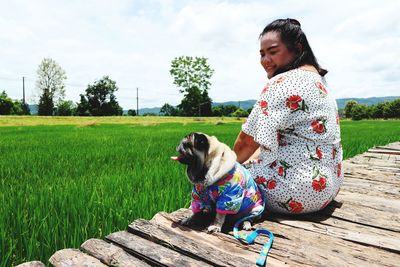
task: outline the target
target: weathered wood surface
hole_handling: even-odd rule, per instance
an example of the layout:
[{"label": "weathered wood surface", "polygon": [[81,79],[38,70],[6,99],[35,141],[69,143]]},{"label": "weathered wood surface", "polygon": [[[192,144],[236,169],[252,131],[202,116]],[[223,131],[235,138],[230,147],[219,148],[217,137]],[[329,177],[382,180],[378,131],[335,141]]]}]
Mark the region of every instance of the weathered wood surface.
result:
[{"label": "weathered wood surface", "polygon": [[[345,161],[343,167],[345,182],[337,198],[323,210],[317,213],[298,216],[290,216],[267,213],[253,226],[270,229],[275,235],[275,240],[267,260],[267,266],[400,266],[400,142],[371,149],[367,152]],[[192,213],[187,209],[181,209],[169,214],[164,212],[157,213],[150,221],[139,219],[129,225],[127,230],[110,234],[104,240],[90,239],[81,245],[81,251],[68,249],[59,251],[49,261],[55,266],[232,266],[254,266],[262,245],[267,241],[267,237],[260,236],[253,245],[242,244],[233,238],[230,228],[222,233],[207,234],[204,228],[190,228],[179,225],[179,221]]]},{"label": "weathered wood surface", "polygon": [[[181,209],[170,214],[163,212],[158,213],[152,218],[151,222],[170,229],[174,232],[175,236],[186,238],[192,243],[202,247],[196,254],[201,257],[207,256],[207,254],[213,265],[224,266],[254,266],[256,260],[258,256],[259,251],[256,251],[247,245],[241,243],[234,239],[232,235],[228,235],[223,233],[209,234],[205,233],[205,230],[197,229],[196,230],[181,226],[179,220],[191,214],[188,209]],[[272,257],[268,259],[268,266],[287,266],[285,261],[278,260]],[[299,264],[292,264],[293,266],[297,266]]]},{"label": "weathered wood surface", "polygon": [[[392,257],[395,253],[375,249],[368,246],[363,246],[359,240],[353,242],[356,236],[352,236],[346,240],[343,236],[344,229],[340,234],[333,232],[334,227],[329,228],[332,232],[320,230],[325,228],[321,223],[319,231],[317,222],[312,226],[308,221],[301,224],[281,223],[276,215],[266,215],[267,219],[260,223],[257,223],[253,228],[266,228],[272,230],[276,237],[270,253],[268,265],[272,265],[270,261],[274,258],[280,261],[288,263],[290,266],[306,264],[321,266],[331,263],[336,266],[343,266],[347,265],[362,266],[366,261],[372,266],[395,266],[398,259]],[[191,212],[185,208],[168,215],[170,219],[176,222],[185,217],[189,216]],[[266,242],[266,238],[261,237],[254,245],[248,245],[244,248],[252,251],[257,254],[261,249],[263,243]],[[368,243],[372,243],[371,236],[363,235],[364,241]],[[390,246],[395,246],[398,244],[397,240],[390,239],[391,243]],[[237,241],[231,238],[226,238],[226,240],[236,243]],[[222,238],[223,234],[215,234]]]},{"label": "weathered wood surface", "polygon": [[27,262],[20,264],[14,267],[45,267],[44,263],[43,263],[39,261],[30,261],[32,262]]},{"label": "weathered wood surface", "polygon": [[58,251],[54,254],[53,254],[49,260],[49,261],[53,266],[58,267],[69,267],[82,266],[101,267],[108,266],[102,263],[97,259],[86,254],[76,249],[64,249],[59,251]]},{"label": "weathered wood surface", "polygon": [[99,239],[89,239],[81,245],[81,250],[94,257],[98,259],[102,262],[107,265],[116,266],[130,266],[145,267],[150,265],[138,259],[127,252],[120,247]]},{"label": "weathered wood surface", "polygon": [[[136,256],[144,259],[148,261],[153,265],[166,266],[210,266],[202,262],[197,260],[186,256],[180,253],[169,248],[156,243],[125,231],[121,231],[112,234],[106,237],[108,240],[120,245],[129,252]],[[138,220],[138,225],[141,222],[148,222],[143,220]],[[159,232],[154,232],[155,237],[161,232],[157,231]]]},{"label": "weathered wood surface", "polygon": [[166,227],[156,223],[153,221],[148,221],[139,219],[129,225],[128,231],[135,234],[141,235],[154,241],[157,243],[163,244],[173,249],[191,257],[203,260],[210,264],[214,264],[220,266],[235,266],[234,263],[238,266],[253,266],[254,263],[243,258],[226,255],[222,253],[214,247],[205,246],[203,243],[189,238],[185,235],[180,235]]}]

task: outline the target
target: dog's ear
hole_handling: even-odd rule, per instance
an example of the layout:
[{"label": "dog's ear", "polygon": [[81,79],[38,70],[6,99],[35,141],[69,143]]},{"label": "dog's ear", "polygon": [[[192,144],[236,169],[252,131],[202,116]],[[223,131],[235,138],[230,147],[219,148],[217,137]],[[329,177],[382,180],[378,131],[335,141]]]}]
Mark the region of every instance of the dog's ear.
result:
[{"label": "dog's ear", "polygon": [[201,151],[208,152],[209,146],[210,146],[209,142],[209,138],[206,134],[200,133],[193,133],[193,139],[194,148],[197,150]]},{"label": "dog's ear", "polygon": [[208,137],[209,146],[209,150],[206,159],[206,165],[208,169],[206,176],[205,184],[208,186],[213,184],[220,179],[232,169],[236,163],[236,155],[226,144],[219,142],[217,138],[213,136]]}]

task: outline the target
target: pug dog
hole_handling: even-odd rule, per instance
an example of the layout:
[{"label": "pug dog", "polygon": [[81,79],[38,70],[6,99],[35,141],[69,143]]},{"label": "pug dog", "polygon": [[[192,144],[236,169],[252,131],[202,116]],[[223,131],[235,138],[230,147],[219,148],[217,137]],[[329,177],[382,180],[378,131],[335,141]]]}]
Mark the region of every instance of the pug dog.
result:
[{"label": "pug dog", "polygon": [[[191,208],[193,212],[192,216],[181,221],[182,224],[187,226],[191,225],[200,224],[205,215],[212,218],[212,222],[206,230],[210,233],[220,231],[228,216],[231,222],[235,222],[240,219],[250,215],[253,216],[260,215],[264,208],[262,193],[248,171],[243,166],[236,162],[236,155],[226,144],[219,142],[215,136],[209,136],[203,133],[195,132],[184,137],[176,149],[179,155],[170,158],[188,166],[186,169],[187,178],[193,184]],[[243,229],[248,230],[252,229],[250,221],[243,222]]]}]

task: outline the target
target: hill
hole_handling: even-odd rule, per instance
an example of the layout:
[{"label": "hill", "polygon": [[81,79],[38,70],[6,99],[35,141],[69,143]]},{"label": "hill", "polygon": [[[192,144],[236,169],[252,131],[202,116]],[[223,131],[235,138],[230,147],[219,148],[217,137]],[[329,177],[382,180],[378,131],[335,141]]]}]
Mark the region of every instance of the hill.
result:
[{"label": "hill", "polygon": [[386,96],[384,97],[380,97],[360,98],[345,98],[337,99],[336,101],[339,109],[344,108],[347,102],[350,101],[356,101],[357,103],[367,105],[367,106],[374,105],[388,101],[392,101],[400,98],[400,96]]}]

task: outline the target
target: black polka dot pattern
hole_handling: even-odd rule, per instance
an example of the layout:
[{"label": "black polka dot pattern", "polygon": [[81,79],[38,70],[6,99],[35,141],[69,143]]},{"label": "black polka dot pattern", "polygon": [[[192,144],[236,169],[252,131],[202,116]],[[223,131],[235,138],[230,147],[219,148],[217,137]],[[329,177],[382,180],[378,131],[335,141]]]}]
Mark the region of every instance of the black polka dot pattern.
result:
[{"label": "black polka dot pattern", "polygon": [[278,75],[271,79],[262,91],[259,98],[247,120],[242,126],[242,131],[253,137],[256,142],[260,144],[261,150],[260,160],[252,162],[249,167],[250,172],[263,189],[266,196],[266,208],[271,211],[285,213],[306,213],[318,211],[326,206],[337,194],[343,181],[343,174],[341,169],[342,153],[340,142],[340,130],[336,102],[330,95],[324,79],[316,73],[300,69],[296,69]]}]

